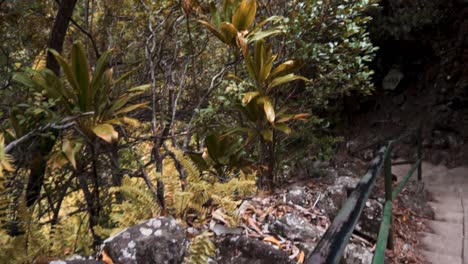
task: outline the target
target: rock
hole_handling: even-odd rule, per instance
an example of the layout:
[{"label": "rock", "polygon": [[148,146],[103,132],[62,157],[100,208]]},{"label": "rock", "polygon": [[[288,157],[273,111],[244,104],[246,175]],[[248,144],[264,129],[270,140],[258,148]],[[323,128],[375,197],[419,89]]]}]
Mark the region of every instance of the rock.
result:
[{"label": "rock", "polygon": [[324,168],[328,168],[330,166],[330,162],[326,161],[323,161],[317,160],[313,162],[313,167],[316,168],[322,169]]},{"label": "rock", "polygon": [[449,146],[448,142],[446,137],[444,137],[442,132],[437,130],[434,130],[432,134],[432,146],[439,149],[447,149]]},{"label": "rock", "polygon": [[269,226],[269,231],[275,234],[278,234],[289,239],[289,240],[305,242],[314,242],[324,234],[325,230],[319,228],[313,225],[305,218],[294,214],[288,213],[278,219]]},{"label": "rock", "polygon": [[324,197],[320,199],[317,205],[320,209],[324,210],[326,214],[331,218],[329,219],[334,219],[334,218],[348,197],[346,187],[342,185],[332,185],[327,188]]},{"label": "rock", "polygon": [[128,264],[171,263],[182,263],[185,254],[187,242],[183,228],[171,217],[161,217],[151,219],[134,226],[125,229],[116,235],[113,236],[104,241],[102,248],[115,264],[123,263]]},{"label": "rock", "polygon": [[450,159],[450,155],[448,152],[444,151],[436,151],[438,152],[434,152],[431,157],[431,161],[432,163],[437,165],[440,164],[448,164],[448,163]]},{"label": "rock", "polygon": [[335,185],[337,185],[344,186],[347,190],[349,192],[353,190],[357,185],[359,183],[359,179],[347,176],[340,176],[342,177],[338,177],[335,181]]},{"label": "rock", "polygon": [[93,259],[90,257],[84,258],[86,257],[78,256],[73,256],[69,257],[64,260],[54,260],[47,263],[52,264],[105,264],[105,262],[98,260]]},{"label": "rock", "polygon": [[294,186],[289,189],[287,194],[286,196],[286,200],[289,202],[291,202],[298,205],[303,206],[307,205],[308,201],[307,199],[308,195],[306,187],[304,187]]},{"label": "rock", "polygon": [[347,144],[345,145],[348,153],[351,153],[355,151],[359,148],[359,144],[358,141],[352,140],[349,141],[345,143]]},{"label": "rock", "polygon": [[364,151],[362,155],[362,158],[367,161],[369,161],[373,159],[374,157],[374,150],[372,149],[368,149],[364,150]]},{"label": "rock", "polygon": [[398,86],[398,85],[403,78],[405,76],[400,71],[396,69],[391,69],[384,78],[382,84],[384,90],[388,90],[392,91],[396,89]]},{"label": "rock", "polygon": [[222,264],[267,264],[274,263],[283,264],[296,263],[289,259],[288,254],[284,251],[278,249],[265,242],[243,236],[229,236],[227,237],[223,237],[215,243],[218,250],[216,258],[217,263]]},{"label": "rock", "polygon": [[405,103],[406,99],[406,96],[403,94],[396,96],[392,99],[393,103],[397,105],[397,106],[401,106]]},{"label": "rock", "polygon": [[238,235],[242,234],[243,230],[242,228],[236,228],[228,227],[220,224],[216,224],[211,227],[210,226],[210,230],[214,232],[217,236],[228,234],[234,235]]},{"label": "rock", "polygon": [[369,199],[366,204],[360,217],[358,224],[356,225],[356,229],[365,235],[372,238],[376,240],[378,235],[379,230],[382,219],[382,212],[383,208],[382,204],[375,200]]},{"label": "rock", "polygon": [[447,139],[448,147],[452,149],[456,149],[460,147],[463,143],[460,139],[459,141],[458,139],[455,135],[451,134],[450,134],[445,138]]},{"label": "rock", "polygon": [[344,253],[344,259],[345,259],[344,263],[349,264],[371,264],[372,262],[373,254],[366,248],[359,245],[353,244],[351,243],[347,245],[347,246]]},{"label": "rock", "polygon": [[333,179],[338,177],[338,173],[336,169],[330,168],[325,168],[327,169],[322,169],[321,172],[322,176],[326,178]]}]

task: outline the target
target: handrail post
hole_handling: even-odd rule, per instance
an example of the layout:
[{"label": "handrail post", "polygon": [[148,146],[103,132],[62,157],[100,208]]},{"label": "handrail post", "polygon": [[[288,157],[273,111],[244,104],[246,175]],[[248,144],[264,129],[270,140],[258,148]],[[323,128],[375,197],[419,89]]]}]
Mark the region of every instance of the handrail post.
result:
[{"label": "handrail post", "polygon": [[418,167],[418,181],[421,181],[422,179],[422,157],[423,153],[422,140],[423,136],[422,135],[422,123],[421,123],[418,128],[417,135],[417,142],[418,146],[417,147],[417,151],[418,159],[421,161]]},{"label": "handrail post", "polygon": [[[392,143],[391,141],[388,145],[387,150],[385,153],[384,162],[384,166],[385,188],[385,200],[391,202],[392,202],[392,167],[391,169],[392,164],[391,163]],[[390,217],[390,225],[388,238],[387,247],[388,249],[393,250],[394,246],[393,239],[393,217]]]}]

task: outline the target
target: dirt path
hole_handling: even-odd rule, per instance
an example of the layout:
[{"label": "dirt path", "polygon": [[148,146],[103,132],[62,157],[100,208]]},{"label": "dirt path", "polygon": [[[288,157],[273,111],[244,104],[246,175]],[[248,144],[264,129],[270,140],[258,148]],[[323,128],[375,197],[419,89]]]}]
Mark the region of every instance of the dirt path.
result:
[{"label": "dirt path", "polygon": [[[441,165],[436,166],[429,163],[423,163],[423,178],[425,187],[429,192],[433,198],[429,205],[434,209],[435,219],[427,223],[431,231],[420,234],[421,247],[420,251],[430,263],[437,264],[468,264],[468,168],[464,167],[449,169]],[[394,170],[398,177],[403,168],[395,168]]]}]

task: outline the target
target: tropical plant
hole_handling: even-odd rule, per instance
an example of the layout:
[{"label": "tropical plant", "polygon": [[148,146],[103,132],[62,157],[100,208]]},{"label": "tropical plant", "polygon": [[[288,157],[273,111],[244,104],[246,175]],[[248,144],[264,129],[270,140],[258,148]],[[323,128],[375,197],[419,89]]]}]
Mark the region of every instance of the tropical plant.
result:
[{"label": "tropical plant", "polygon": [[214,3],[210,3],[210,8],[212,21],[211,23],[205,20],[199,19],[196,21],[205,26],[210,32],[222,42],[230,46],[234,51],[234,55],[239,55],[239,44],[247,40],[251,42],[284,32],[283,26],[279,25],[263,30],[262,27],[269,22],[282,22],[282,17],[273,16],[259,23],[253,28],[252,27],[257,11],[257,5],[256,0],[242,0],[241,2],[238,0],[225,0],[223,3],[222,9],[217,9]]},{"label": "tropical plant", "polygon": [[79,127],[87,136],[95,135],[109,143],[115,142],[118,138],[118,133],[112,125],[123,125],[121,124],[137,125],[139,121],[124,115],[148,104],[146,103],[127,105],[129,101],[137,96],[150,87],[149,85],[144,85],[131,88],[114,97],[109,97],[114,92],[114,88],[131,75],[134,71],[127,72],[117,79],[113,79],[113,73],[112,69],[108,68],[108,60],[112,50],[105,52],[97,61],[92,74],[90,74],[90,69],[86,54],[82,44],[78,42],[73,45],[69,62],[63,57],[55,51],[50,50],[60,65],[65,75],[68,85],[64,84],[58,76],[48,69],[42,69],[38,71],[33,71],[31,76],[21,73],[15,75],[15,80],[23,84],[40,92],[44,91],[47,97],[56,100],[61,107],[64,113],[70,115],[84,115],[78,118]]},{"label": "tropical plant", "polygon": [[[302,65],[299,61],[289,60],[274,67],[277,55],[272,53],[272,46],[265,41],[266,38],[283,32],[281,26],[263,30],[262,27],[268,22],[282,20],[278,17],[271,17],[258,24],[252,31],[248,30],[254,22],[257,8],[256,1],[250,0],[243,0],[239,4],[230,21],[220,22],[220,12],[212,12],[214,19],[219,26],[219,30],[206,21],[198,21],[205,26],[219,39],[242,53],[246,70],[250,79],[250,84],[253,90],[245,93],[242,100],[242,105],[238,108],[248,122],[246,126],[238,126],[232,131],[247,134],[246,145],[256,138],[260,138],[260,146],[263,163],[268,169],[267,178],[263,177],[263,182],[270,187],[274,179],[275,153],[275,141],[274,128],[288,135],[293,130],[285,123],[292,120],[304,119],[308,114],[291,114],[287,112],[287,108],[277,109],[280,105],[276,88],[296,80],[308,81],[304,77],[294,74]],[[250,49],[250,43],[255,43],[252,56]],[[225,14],[224,19],[230,19]]]}]

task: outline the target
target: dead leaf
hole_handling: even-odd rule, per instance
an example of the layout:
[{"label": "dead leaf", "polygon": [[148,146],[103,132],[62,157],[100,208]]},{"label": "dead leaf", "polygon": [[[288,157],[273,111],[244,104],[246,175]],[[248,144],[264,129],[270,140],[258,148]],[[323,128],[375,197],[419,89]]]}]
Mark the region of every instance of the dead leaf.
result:
[{"label": "dead leaf", "polygon": [[253,229],[260,234],[262,234],[263,233],[261,229],[258,225],[256,221],[252,218],[248,218],[248,225]]},{"label": "dead leaf", "polygon": [[268,236],[264,238],[263,241],[272,243],[276,245],[281,248],[281,244],[275,237],[271,236]]},{"label": "dead leaf", "polygon": [[299,254],[298,258],[297,259],[298,263],[303,263],[305,259],[305,255],[304,251],[301,251]]},{"label": "dead leaf", "polygon": [[102,254],[102,261],[107,264],[114,264],[113,260],[109,257],[105,251],[103,249]]}]

